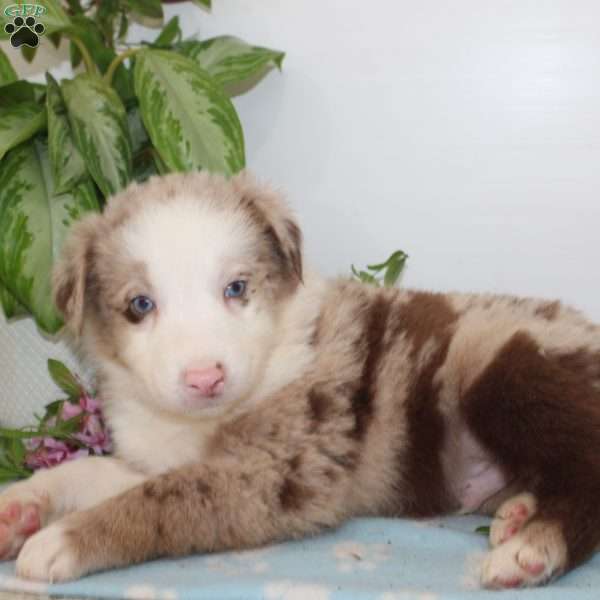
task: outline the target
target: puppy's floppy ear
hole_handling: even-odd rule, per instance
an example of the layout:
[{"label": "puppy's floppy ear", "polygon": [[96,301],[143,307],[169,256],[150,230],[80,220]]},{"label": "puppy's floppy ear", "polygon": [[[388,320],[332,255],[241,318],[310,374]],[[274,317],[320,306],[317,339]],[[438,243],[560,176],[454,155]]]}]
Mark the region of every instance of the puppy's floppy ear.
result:
[{"label": "puppy's floppy ear", "polygon": [[60,259],[54,266],[52,280],[53,286],[53,299],[58,310],[62,315],[68,328],[77,336],[82,332],[85,295],[86,288],[93,259],[93,245],[101,219],[100,215],[93,214],[85,217],[80,221],[73,225],[63,246]]},{"label": "puppy's floppy ear", "polygon": [[296,285],[302,281],[303,274],[302,259],[302,236],[301,231],[291,211],[281,196],[272,189],[267,186],[259,184],[248,172],[244,171],[233,178],[232,182],[241,199],[242,208],[248,212],[253,220],[261,227],[264,236],[271,246],[273,256],[279,264],[283,277]]}]

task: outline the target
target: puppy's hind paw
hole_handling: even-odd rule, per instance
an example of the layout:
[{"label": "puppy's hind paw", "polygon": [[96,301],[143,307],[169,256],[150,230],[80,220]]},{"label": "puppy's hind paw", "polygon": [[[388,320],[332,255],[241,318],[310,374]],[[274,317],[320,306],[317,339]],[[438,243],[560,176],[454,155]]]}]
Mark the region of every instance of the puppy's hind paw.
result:
[{"label": "puppy's hind paw", "polygon": [[561,532],[556,525],[539,522],[533,522],[527,526],[518,534],[489,552],[482,566],[481,577],[482,587],[496,589],[536,586],[544,583],[562,572],[566,566],[567,555],[565,542]]}]

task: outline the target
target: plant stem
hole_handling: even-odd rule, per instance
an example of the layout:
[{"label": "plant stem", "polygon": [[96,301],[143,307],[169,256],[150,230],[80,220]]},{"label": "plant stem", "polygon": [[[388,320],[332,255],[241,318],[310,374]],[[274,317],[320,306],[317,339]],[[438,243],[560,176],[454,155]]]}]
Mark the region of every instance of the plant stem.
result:
[{"label": "plant stem", "polygon": [[89,74],[96,74],[96,67],[86,47],[80,39],[74,36],[70,37],[71,41],[76,45],[81,54],[86,66],[86,72]]},{"label": "plant stem", "polygon": [[141,48],[132,48],[118,55],[111,63],[104,76],[104,81],[109,85],[111,85],[112,79],[116,70],[121,63],[126,59],[138,52]]}]

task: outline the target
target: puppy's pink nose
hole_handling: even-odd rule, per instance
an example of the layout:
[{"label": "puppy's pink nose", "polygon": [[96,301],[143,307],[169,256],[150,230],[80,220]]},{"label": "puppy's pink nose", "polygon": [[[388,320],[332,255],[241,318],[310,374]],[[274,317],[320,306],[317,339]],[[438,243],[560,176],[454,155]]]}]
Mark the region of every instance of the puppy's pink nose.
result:
[{"label": "puppy's pink nose", "polygon": [[213,397],[221,394],[224,386],[224,380],[225,376],[222,368],[216,366],[204,369],[190,369],[185,372],[184,377],[184,382],[187,387],[197,390],[204,397]]}]

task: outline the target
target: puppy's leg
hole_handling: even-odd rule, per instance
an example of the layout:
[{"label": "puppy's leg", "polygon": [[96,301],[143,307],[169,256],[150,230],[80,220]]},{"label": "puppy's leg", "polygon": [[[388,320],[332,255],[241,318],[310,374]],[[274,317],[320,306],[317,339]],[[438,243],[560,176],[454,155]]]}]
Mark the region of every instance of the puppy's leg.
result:
[{"label": "puppy's leg", "polygon": [[[339,447],[326,446],[332,438],[301,448],[292,441],[282,448],[281,443],[269,447],[269,439],[260,438],[256,447],[238,445],[238,451],[228,457],[181,469],[153,478],[134,488],[91,509],[70,515],[28,539],[17,560],[17,573],[26,578],[55,581],[72,579],[93,571],[140,562],[159,557],[257,546],[273,541],[304,536],[339,523],[348,516],[351,493],[351,474],[356,467],[356,453]],[[344,444],[351,445],[351,441],[345,436]],[[283,436],[289,431],[282,427]]]},{"label": "puppy's leg", "polygon": [[600,512],[597,507],[600,496],[600,394],[586,375],[564,367],[560,360],[544,354],[533,339],[520,331],[504,346],[461,401],[462,414],[471,430],[514,480],[522,482],[529,492],[505,503],[500,509],[499,517],[506,517],[507,526],[502,528],[502,520],[495,520],[491,533],[491,542],[498,545],[489,553],[482,570],[482,584],[487,587],[516,587],[540,584],[578,565],[590,557],[600,543]]},{"label": "puppy's leg", "polygon": [[65,463],[50,469],[39,470],[30,478],[12,485],[0,495],[0,559],[14,558],[27,538],[48,523],[72,511],[86,509],[143,481],[143,476],[131,470],[123,463],[117,459],[105,457],[88,457]]}]

